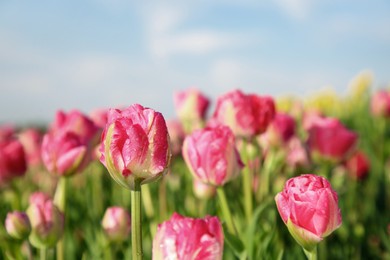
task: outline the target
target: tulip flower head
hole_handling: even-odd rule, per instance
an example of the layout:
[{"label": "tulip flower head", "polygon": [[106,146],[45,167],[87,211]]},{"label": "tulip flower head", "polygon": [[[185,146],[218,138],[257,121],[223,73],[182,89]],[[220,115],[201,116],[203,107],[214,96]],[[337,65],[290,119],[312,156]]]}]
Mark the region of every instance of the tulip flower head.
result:
[{"label": "tulip flower head", "polygon": [[61,111],[57,111],[56,118],[48,132],[44,135],[42,145],[42,159],[47,169],[52,173],[58,174],[60,176],[70,176],[83,170],[87,166],[91,159],[91,153],[98,129],[92,121],[80,112],[75,109],[67,114]]},{"label": "tulip flower head", "polygon": [[174,259],[218,260],[222,259],[224,238],[222,226],[218,218],[216,217],[207,216],[202,219],[184,217],[176,213],[174,213],[170,220],[164,222],[158,226],[156,235],[153,240],[153,260]]},{"label": "tulip flower head", "polygon": [[26,156],[27,161],[29,166],[37,166],[41,164],[42,163],[41,154],[42,134],[37,130],[33,128],[28,128],[19,133],[18,138],[22,145],[23,145]]},{"label": "tulip flower head", "polygon": [[127,239],[129,235],[131,228],[131,219],[129,213],[124,209],[120,207],[115,206],[107,208],[102,221],[102,225],[104,232],[110,241],[115,242],[121,242]]},{"label": "tulip flower head", "polygon": [[42,193],[38,192],[31,195],[30,198],[30,204],[27,210],[27,214],[30,220],[31,224],[32,231],[29,238],[32,244],[36,247],[50,247],[54,246],[61,237],[63,233],[64,229],[64,216],[62,212],[55,206],[53,202],[49,197]]},{"label": "tulip flower head", "polygon": [[236,136],[251,137],[265,132],[269,124],[273,119],[275,115],[275,105],[273,99],[270,97],[251,94],[246,95],[239,90],[234,90],[236,91],[229,92],[218,98],[217,102],[216,109],[213,115],[213,120],[230,127]]},{"label": "tulip flower head", "polygon": [[224,184],[238,175],[243,165],[241,161],[240,156],[235,146],[235,138],[233,133],[229,127],[222,125],[214,127],[209,127],[199,130],[194,131],[193,133],[185,138],[182,151],[183,157],[193,176],[204,183],[222,187]]},{"label": "tulip flower head", "polygon": [[365,153],[361,151],[358,151],[350,157],[345,163],[349,176],[353,179],[358,180],[362,180],[367,177],[368,174],[370,169],[370,162]]},{"label": "tulip flower head", "polygon": [[318,118],[318,120],[314,122],[310,129],[308,131],[309,135],[308,144],[314,159],[315,158],[319,159],[319,158],[335,162],[341,161],[347,157],[349,153],[353,150],[356,144],[358,138],[357,134],[352,131],[348,130],[338,119],[332,118]]},{"label": "tulip flower head", "polygon": [[108,122],[102,136],[102,141],[100,150],[102,155],[100,160],[107,168],[111,176],[117,183],[126,188],[134,189],[134,182],[138,180],[142,184],[151,182],[165,175],[170,162],[171,155],[170,142],[169,136],[165,120],[161,113],[155,111],[149,108],[145,108],[137,103],[123,110],[115,109],[110,109],[108,115]]},{"label": "tulip flower head", "polygon": [[388,118],[389,116],[390,118],[390,92],[385,90],[382,90],[378,91],[372,96],[371,101],[371,113],[375,116],[379,116]]},{"label": "tulip flower head", "polygon": [[22,144],[18,140],[10,138],[10,139],[0,141],[0,184],[7,183],[13,179],[13,178],[18,177],[24,176],[26,172],[27,168],[27,164],[24,150]]},{"label": "tulip flower head", "polygon": [[5,227],[8,234],[15,239],[19,239],[21,240],[26,239],[29,235],[31,231],[31,226],[30,221],[26,213],[18,211],[13,211],[15,212],[9,212],[7,215],[5,222]]},{"label": "tulip flower head", "polygon": [[282,192],[278,193],[275,198],[276,204],[281,217],[293,237],[305,250],[310,251],[324,238],[329,235],[341,225],[342,221],[340,210],[338,206],[338,197],[336,192],[332,189],[330,184],[325,178],[311,174],[306,174],[287,180]]},{"label": "tulip flower head", "polygon": [[174,101],[176,112],[179,118],[186,133],[190,133],[194,130],[202,128],[203,124],[209,104],[209,99],[198,90],[193,88],[175,93],[174,97]]}]

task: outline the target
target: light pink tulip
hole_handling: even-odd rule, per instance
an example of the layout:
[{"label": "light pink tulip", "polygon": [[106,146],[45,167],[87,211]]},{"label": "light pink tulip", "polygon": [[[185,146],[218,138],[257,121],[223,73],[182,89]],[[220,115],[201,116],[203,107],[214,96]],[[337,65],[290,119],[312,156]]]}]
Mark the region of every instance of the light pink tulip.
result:
[{"label": "light pink tulip", "polygon": [[203,127],[203,124],[209,104],[209,99],[198,90],[194,88],[191,88],[186,90],[174,93],[174,102],[176,113],[181,122],[184,129],[186,133],[191,133],[192,131]]},{"label": "light pink tulip", "polygon": [[179,121],[173,120],[169,120],[166,122],[170,138],[171,144],[172,153],[173,155],[177,155],[181,153],[182,146],[185,136],[184,130],[183,130],[182,126]]},{"label": "light pink tulip", "polygon": [[216,188],[214,185],[210,185],[203,182],[195,178],[193,181],[193,191],[195,196],[200,199],[209,199],[215,196],[216,192]]},{"label": "light pink tulip", "polygon": [[61,237],[63,233],[64,229],[64,216],[62,212],[54,205],[52,200],[46,195],[42,193],[38,192],[31,195],[30,200],[30,204],[27,210],[27,214],[29,218],[31,223],[32,231],[30,237],[30,242],[36,247],[53,247]]},{"label": "light pink tulip", "polygon": [[222,226],[218,218],[216,217],[207,216],[203,219],[184,217],[176,213],[174,213],[170,220],[164,222],[158,226],[156,235],[153,240],[153,260],[174,259],[182,260],[186,259],[201,260],[218,260],[222,259],[223,253],[223,246],[224,238]]},{"label": "light pink tulip", "polygon": [[304,145],[298,137],[294,137],[289,140],[287,147],[287,156],[286,161],[288,165],[295,168],[298,167],[304,167],[309,166],[310,162],[308,151]]},{"label": "light pink tulip", "polygon": [[371,98],[371,113],[376,116],[390,117],[390,92],[385,90],[378,90]]},{"label": "light pink tulip", "polygon": [[96,144],[98,128],[90,119],[77,110],[73,110],[67,114],[61,111],[57,112],[55,121],[54,121],[49,130],[44,136],[42,144],[42,159],[46,167],[51,172],[63,176],[69,176],[82,171],[88,164],[91,160],[93,147]]},{"label": "light pink tulip", "polygon": [[240,156],[235,146],[235,138],[233,133],[228,126],[221,125],[213,128],[208,127],[204,129],[195,131],[190,135],[185,138],[182,151],[183,157],[186,163],[194,177],[207,184],[221,186],[238,175],[243,165],[241,161]]},{"label": "light pink tulip", "polygon": [[17,140],[12,138],[6,140],[0,141],[0,184],[6,183],[16,177],[24,176],[27,169],[27,164],[23,147],[21,143]]},{"label": "light pink tulip", "polygon": [[6,140],[12,139],[15,134],[15,130],[13,126],[6,124],[4,125],[0,125],[0,142]]},{"label": "light pink tulip", "polygon": [[42,163],[41,154],[41,148],[43,135],[36,129],[32,128],[28,128],[19,133],[18,138],[22,144],[23,145],[26,156],[27,161],[29,166],[37,166],[41,164]]},{"label": "light pink tulip", "polygon": [[213,115],[213,120],[230,127],[236,136],[252,137],[261,133],[265,132],[269,124],[273,120],[275,113],[275,105],[273,100],[271,97],[263,96],[259,96],[255,94],[245,94],[239,90],[235,90],[227,93],[224,95],[219,97],[217,101],[216,109]]},{"label": "light pink tulip", "polygon": [[356,144],[358,138],[357,134],[349,130],[343,125],[342,125],[338,119],[332,118],[324,118],[316,121],[309,130],[309,135],[308,144],[312,154],[316,158],[321,158],[333,161],[338,162],[346,158],[346,157],[354,148]]},{"label": "light pink tulip", "polygon": [[288,180],[285,185],[282,192],[278,193],[275,198],[276,204],[281,217],[288,228],[291,234],[301,246],[310,251],[325,237],[329,235],[341,225],[342,221],[340,210],[338,206],[338,197],[336,192],[332,189],[330,184],[325,178],[311,174],[305,174]]},{"label": "light pink tulip", "polygon": [[107,168],[112,178],[122,186],[130,189],[134,189],[134,181],[137,180],[142,184],[151,182],[161,177],[167,173],[167,169],[169,165],[171,156],[170,144],[170,140],[165,120],[161,113],[155,111],[149,108],[145,108],[137,103],[123,110],[110,109],[108,116],[108,123],[103,133],[102,138],[101,150],[102,155],[100,160]]},{"label": "light pink tulip", "polygon": [[122,242],[128,239],[129,234],[131,229],[131,219],[129,214],[126,210],[121,207],[114,206],[106,209],[105,213],[102,220],[102,225],[104,232],[110,241],[115,242]]},{"label": "light pink tulip", "polygon": [[30,221],[26,213],[18,211],[8,212],[5,222],[5,227],[8,234],[13,238],[22,240],[27,238],[31,231],[31,226]]}]

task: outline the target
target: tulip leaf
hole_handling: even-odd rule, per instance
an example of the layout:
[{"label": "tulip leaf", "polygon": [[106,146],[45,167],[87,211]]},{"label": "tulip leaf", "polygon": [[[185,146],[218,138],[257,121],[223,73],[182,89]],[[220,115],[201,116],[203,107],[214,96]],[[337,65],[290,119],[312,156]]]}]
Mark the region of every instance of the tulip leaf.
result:
[{"label": "tulip leaf", "polygon": [[[235,235],[228,232],[224,232],[225,241],[232,250],[237,257],[240,258],[242,253],[244,250],[244,246],[241,240],[236,236]],[[225,224],[224,225],[224,230],[227,230],[227,228]]]}]

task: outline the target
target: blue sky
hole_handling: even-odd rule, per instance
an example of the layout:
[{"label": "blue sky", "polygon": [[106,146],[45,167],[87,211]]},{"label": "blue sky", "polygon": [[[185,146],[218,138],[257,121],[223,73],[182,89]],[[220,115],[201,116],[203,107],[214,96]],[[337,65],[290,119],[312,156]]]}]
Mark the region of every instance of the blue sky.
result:
[{"label": "blue sky", "polygon": [[280,96],[289,94],[303,97],[331,85],[340,94],[346,93],[350,79],[365,69],[373,72],[375,88],[387,87],[390,81],[390,0],[359,1],[314,0],[236,1],[148,1],[96,0],[82,1],[71,0],[67,1],[0,1],[0,104],[0,122],[19,123],[50,122],[58,109],[68,110],[76,108],[87,113],[95,108],[110,107],[139,103],[162,112],[168,118],[174,117],[173,92],[190,87],[197,87],[214,101],[216,97],[232,89],[239,88],[247,92]]}]

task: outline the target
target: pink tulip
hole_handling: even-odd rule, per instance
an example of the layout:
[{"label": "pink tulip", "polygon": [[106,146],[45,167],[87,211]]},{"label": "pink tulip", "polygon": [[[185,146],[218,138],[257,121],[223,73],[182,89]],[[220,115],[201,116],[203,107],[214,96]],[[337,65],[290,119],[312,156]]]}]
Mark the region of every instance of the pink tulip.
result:
[{"label": "pink tulip", "polygon": [[22,144],[17,140],[11,139],[0,141],[0,184],[9,182],[12,179],[16,177],[24,176],[27,169],[27,165],[26,161],[25,154]]},{"label": "pink tulip", "polygon": [[203,219],[200,219],[184,217],[176,213],[174,213],[170,220],[164,222],[158,226],[156,235],[153,240],[153,260],[173,259],[214,260],[222,259],[224,238],[222,226],[218,218],[216,217],[207,216]]},{"label": "pink tulip", "polygon": [[127,188],[134,189],[134,184],[135,180],[139,181],[143,184],[151,182],[165,175],[170,162],[171,153],[170,146],[170,140],[166,124],[162,114],[149,108],[145,108],[137,103],[123,110],[110,109],[108,116],[108,123],[102,135],[101,156],[100,160],[107,168],[112,178],[122,186]]},{"label": "pink tulip", "polygon": [[209,99],[198,90],[193,88],[182,91],[174,93],[174,103],[177,114],[182,124],[185,131],[189,133],[196,129],[202,128],[203,124],[209,104]]},{"label": "pink tulip", "polygon": [[131,219],[129,214],[126,210],[122,208],[117,206],[113,206],[106,209],[102,222],[102,226],[105,233],[109,240],[113,242],[122,242],[128,238],[131,228]]},{"label": "pink tulip", "polygon": [[185,138],[182,151],[183,157],[186,163],[194,177],[207,184],[221,186],[238,175],[243,166],[238,152],[235,146],[235,138],[233,133],[228,126],[221,125],[214,128],[207,128],[195,131],[190,135]]},{"label": "pink tulip", "polygon": [[27,210],[27,214],[29,218],[31,223],[32,231],[30,236],[30,240],[32,244],[36,247],[50,247],[54,246],[61,237],[63,233],[64,229],[64,216],[62,212],[54,205],[52,200],[42,193],[33,193],[30,198],[30,204]]},{"label": "pink tulip", "polygon": [[96,109],[94,110],[89,114],[90,118],[95,124],[97,126],[100,128],[104,129],[106,124],[107,124],[108,114],[109,109],[103,108],[99,108],[101,109]]},{"label": "pink tulip", "polygon": [[367,157],[365,153],[361,151],[358,151],[348,159],[345,163],[347,169],[350,176],[354,179],[358,180],[362,180],[366,178],[369,172],[370,168],[370,162]]},{"label": "pink tulip", "polygon": [[93,146],[97,139],[97,127],[91,120],[75,109],[67,114],[61,111],[57,112],[56,118],[49,130],[44,136],[42,144],[42,159],[46,167],[50,172],[55,173],[61,176],[69,176],[82,171],[87,166],[91,159],[91,153]]},{"label": "pink tulip", "polygon": [[5,227],[8,234],[15,239],[19,239],[22,240],[27,238],[31,231],[31,226],[30,221],[26,213],[18,211],[8,212],[5,222]]},{"label": "pink tulip", "polygon": [[18,137],[24,148],[24,149],[26,156],[27,161],[29,166],[37,166],[41,164],[42,162],[41,156],[42,134],[37,130],[33,128],[28,128],[19,133]]},{"label": "pink tulip", "polygon": [[273,99],[270,97],[264,97],[253,94],[246,95],[239,90],[235,90],[224,95],[218,98],[217,102],[216,109],[213,115],[213,120],[215,120],[221,124],[225,124],[231,128],[235,135],[246,137],[252,137],[265,131],[270,123],[273,119],[275,114],[275,105]]},{"label": "pink tulip", "polygon": [[334,118],[324,118],[316,121],[313,125],[309,130],[309,135],[308,144],[311,151],[315,158],[323,158],[329,160],[338,162],[344,159],[351,151],[355,146],[358,138],[357,134],[349,130],[336,119]]},{"label": "pink tulip", "polygon": [[275,198],[276,204],[281,217],[288,228],[291,234],[299,244],[307,250],[310,251],[325,237],[329,235],[341,225],[342,221],[340,210],[338,207],[338,197],[336,192],[332,189],[330,184],[325,178],[311,174],[305,174],[288,180],[285,185],[282,192],[278,193]]},{"label": "pink tulip", "polygon": [[280,146],[286,144],[289,140],[289,139],[295,135],[295,122],[294,118],[287,114],[283,113],[277,113],[274,119],[270,124],[267,130],[266,135],[270,145],[273,146]]},{"label": "pink tulip", "polygon": [[390,117],[390,92],[389,92],[385,90],[380,90],[375,93],[371,98],[371,113],[376,116]]},{"label": "pink tulip", "polygon": [[297,137],[292,137],[288,143],[287,148],[287,156],[286,161],[288,165],[295,168],[298,167],[304,167],[309,165],[310,163],[308,152],[306,148],[299,138]]}]

